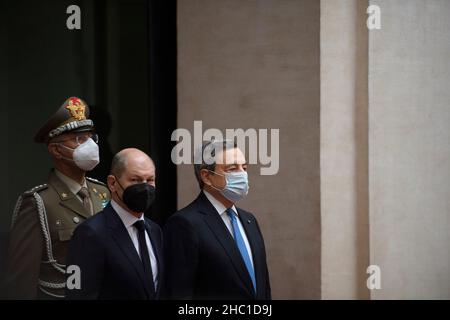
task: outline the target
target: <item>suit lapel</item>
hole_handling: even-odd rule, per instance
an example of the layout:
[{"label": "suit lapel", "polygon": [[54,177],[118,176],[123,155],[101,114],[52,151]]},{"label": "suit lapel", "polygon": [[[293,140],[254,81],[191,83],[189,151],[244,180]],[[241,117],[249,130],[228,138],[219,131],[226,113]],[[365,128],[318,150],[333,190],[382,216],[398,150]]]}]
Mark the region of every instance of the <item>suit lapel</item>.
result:
[{"label": "suit lapel", "polygon": [[60,205],[86,218],[88,218],[91,216],[86,210],[83,206],[81,202],[70,190],[56,175],[53,170],[52,170],[49,176],[49,183],[55,190],[58,194],[60,198]]},{"label": "suit lapel", "polygon": [[218,213],[203,193],[202,193],[199,200],[201,204],[201,208],[200,211],[205,214],[205,221],[224,249],[231,260],[236,270],[248,291],[250,295],[254,296],[254,292],[252,282],[244,262],[235,241]]},{"label": "suit lapel", "polygon": [[101,201],[99,201],[99,197],[97,191],[96,193],[97,190],[93,184],[91,184],[86,178],[86,183],[88,188],[90,197],[91,197],[92,204],[93,210],[94,208],[94,213],[99,212],[103,210]]},{"label": "suit lapel", "polygon": [[150,295],[150,290],[146,284],[144,272],[142,262],[131,239],[129,234],[117,213],[115,211],[109,203],[104,210],[107,211],[108,225],[112,230],[111,234],[116,243],[127,258],[130,263],[140,279],[143,286],[148,295]]},{"label": "suit lapel", "polygon": [[95,184],[93,184],[86,179],[86,181],[89,192],[93,206],[94,214],[103,210],[103,206],[102,202],[103,200],[100,194],[96,188]]}]

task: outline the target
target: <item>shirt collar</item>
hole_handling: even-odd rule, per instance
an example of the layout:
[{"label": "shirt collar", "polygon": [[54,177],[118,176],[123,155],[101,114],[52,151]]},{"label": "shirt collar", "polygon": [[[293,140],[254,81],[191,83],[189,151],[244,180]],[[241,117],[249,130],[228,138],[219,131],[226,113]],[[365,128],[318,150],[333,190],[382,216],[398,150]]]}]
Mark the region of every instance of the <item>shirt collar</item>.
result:
[{"label": "shirt collar", "polygon": [[[219,214],[220,215],[222,216],[226,211],[227,208],[219,201],[212,195],[208,192],[204,190],[203,191],[203,192],[207,198],[211,203]],[[234,207],[234,204],[231,208],[236,214],[237,215],[238,215],[235,205]]]},{"label": "shirt collar", "polygon": [[111,200],[111,205],[116,212],[119,216],[126,228],[132,227],[134,223],[140,220],[144,220],[144,214],[142,214],[140,218],[138,218],[134,216],[123,208],[116,202],[113,200]]},{"label": "shirt collar", "polygon": [[87,188],[86,178],[81,186],[78,182],[77,182],[65,175],[56,169],[55,168],[55,173],[58,178],[67,186],[72,193],[76,195],[81,189],[83,187]]}]

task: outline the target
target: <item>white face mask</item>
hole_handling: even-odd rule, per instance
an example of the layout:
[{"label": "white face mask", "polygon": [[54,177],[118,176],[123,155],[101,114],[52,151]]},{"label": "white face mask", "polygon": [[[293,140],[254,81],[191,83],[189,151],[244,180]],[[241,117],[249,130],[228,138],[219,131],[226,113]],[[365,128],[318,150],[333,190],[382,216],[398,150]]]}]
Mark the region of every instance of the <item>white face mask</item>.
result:
[{"label": "white face mask", "polygon": [[229,200],[234,203],[238,201],[243,199],[248,193],[249,188],[248,179],[248,175],[246,171],[232,172],[227,173],[223,175],[213,171],[209,170],[211,172],[218,175],[225,177],[226,182],[226,186],[222,190],[217,188],[211,184],[211,188],[212,187],[220,192],[223,196]]},{"label": "white face mask", "polygon": [[74,161],[77,166],[81,169],[85,171],[89,171],[93,169],[100,162],[99,155],[99,149],[97,144],[90,137],[87,141],[81,144],[77,148],[73,149],[64,145],[60,143],[58,144],[70,150],[73,150],[73,159],[63,158],[71,161]]}]

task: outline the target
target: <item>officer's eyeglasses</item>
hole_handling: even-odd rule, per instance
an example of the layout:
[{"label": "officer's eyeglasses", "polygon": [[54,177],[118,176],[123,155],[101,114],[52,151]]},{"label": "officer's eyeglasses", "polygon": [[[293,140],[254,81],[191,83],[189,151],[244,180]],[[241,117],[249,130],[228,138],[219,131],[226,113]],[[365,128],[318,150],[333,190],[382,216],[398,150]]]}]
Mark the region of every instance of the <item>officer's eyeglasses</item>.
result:
[{"label": "officer's eyeglasses", "polygon": [[84,143],[90,138],[96,143],[98,144],[99,140],[99,138],[98,134],[94,133],[87,133],[89,134],[78,135],[72,138],[55,142],[55,143],[59,143],[69,141],[76,141],[78,145],[80,145]]}]

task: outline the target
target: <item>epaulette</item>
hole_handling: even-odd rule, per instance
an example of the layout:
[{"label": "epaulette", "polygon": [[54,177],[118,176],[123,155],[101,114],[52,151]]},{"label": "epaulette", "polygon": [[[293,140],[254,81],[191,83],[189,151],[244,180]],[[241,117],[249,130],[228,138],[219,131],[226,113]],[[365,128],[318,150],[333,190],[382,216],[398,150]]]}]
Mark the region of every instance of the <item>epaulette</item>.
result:
[{"label": "epaulette", "polygon": [[104,183],[96,179],[88,177],[85,178],[91,182],[96,183],[102,185],[106,187],[107,185]]},{"label": "epaulette", "polygon": [[24,192],[23,195],[23,196],[27,196],[32,195],[37,192],[39,192],[48,188],[48,185],[46,184],[41,184],[43,185],[39,185],[29,190]]},{"label": "epaulette", "polygon": [[11,221],[11,228],[12,228],[18,216],[19,212],[21,208],[22,202],[24,198],[33,197],[37,200],[38,198],[41,199],[41,198],[38,193],[39,192],[48,188],[48,184],[43,184],[35,187],[29,190],[24,192],[23,194],[18,197],[13,213]]}]

